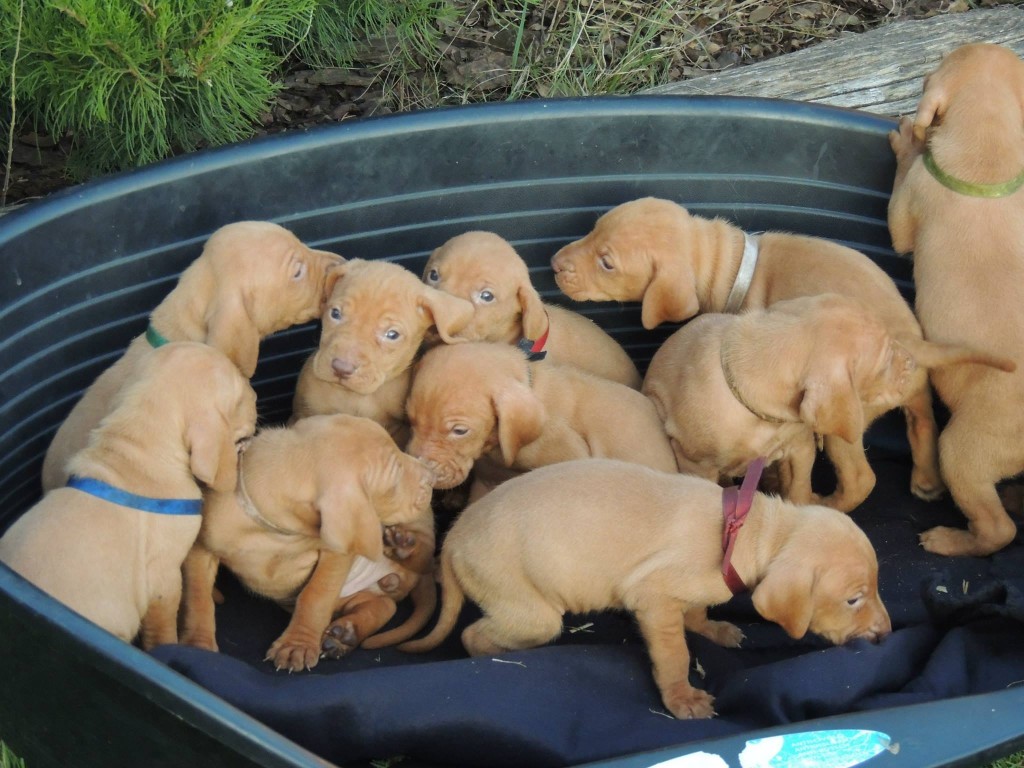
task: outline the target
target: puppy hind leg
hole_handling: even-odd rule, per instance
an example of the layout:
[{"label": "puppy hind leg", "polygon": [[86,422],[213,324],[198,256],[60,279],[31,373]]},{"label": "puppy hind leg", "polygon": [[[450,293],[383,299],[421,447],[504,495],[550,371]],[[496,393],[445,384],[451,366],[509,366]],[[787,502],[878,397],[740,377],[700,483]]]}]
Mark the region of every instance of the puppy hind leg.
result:
[{"label": "puppy hind leg", "polygon": [[911,492],[919,498],[929,501],[939,498],[946,490],[939,468],[938,451],[938,436],[939,432],[934,415],[932,394],[927,379],[927,372],[923,369],[919,369],[919,384],[915,392],[904,404],[902,408],[907,424],[907,436],[910,444],[913,466],[911,477]]},{"label": "puppy hind leg", "polygon": [[963,426],[972,422],[969,418],[959,419],[954,415],[939,439],[939,453],[942,472],[954,501],[968,520],[968,530],[938,526],[920,534],[921,545],[930,552],[945,555],[985,556],[1003,548],[1014,539],[1017,529],[1003,505],[995,484],[1000,478],[1014,475],[1022,468],[1017,461],[1011,461],[998,449],[1007,442],[999,437],[986,438],[976,430]]},{"label": "puppy hind leg", "polygon": [[526,649],[543,645],[557,638],[562,632],[562,613],[546,603],[532,603],[518,608],[505,606],[499,611],[487,612],[485,616],[467,627],[461,637],[463,645],[471,656],[493,655],[509,651]]},{"label": "puppy hind leg", "polygon": [[876,476],[867,461],[861,436],[852,444],[837,436],[826,436],[824,440],[825,451],[834,468],[836,476],[836,489],[832,494],[822,499],[821,503],[843,512],[849,512],[862,503],[870,494],[876,484]]}]

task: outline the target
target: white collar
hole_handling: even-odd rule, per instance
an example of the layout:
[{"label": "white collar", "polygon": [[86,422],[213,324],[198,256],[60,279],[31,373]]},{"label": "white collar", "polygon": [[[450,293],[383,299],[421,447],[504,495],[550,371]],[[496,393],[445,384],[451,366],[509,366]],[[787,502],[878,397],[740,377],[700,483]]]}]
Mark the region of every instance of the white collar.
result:
[{"label": "white collar", "polygon": [[744,232],[744,248],[740,265],[733,285],[724,308],[723,313],[734,314],[738,312],[745,299],[750,286],[757,263],[759,252],[759,240]]}]

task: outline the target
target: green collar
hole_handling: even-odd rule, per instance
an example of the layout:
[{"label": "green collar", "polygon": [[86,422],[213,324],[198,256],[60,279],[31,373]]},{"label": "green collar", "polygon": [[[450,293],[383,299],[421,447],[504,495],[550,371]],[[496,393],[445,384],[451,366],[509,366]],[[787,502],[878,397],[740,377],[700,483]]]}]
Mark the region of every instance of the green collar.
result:
[{"label": "green collar", "polygon": [[169,342],[169,340],[164,336],[151,324],[147,328],[145,335],[146,339],[153,348],[157,348]]},{"label": "green collar", "polygon": [[961,195],[984,198],[1000,198],[1010,196],[1019,190],[1024,184],[1024,171],[1008,181],[996,184],[977,184],[958,179],[939,168],[930,150],[926,150],[922,158],[925,166],[934,178],[944,186]]}]

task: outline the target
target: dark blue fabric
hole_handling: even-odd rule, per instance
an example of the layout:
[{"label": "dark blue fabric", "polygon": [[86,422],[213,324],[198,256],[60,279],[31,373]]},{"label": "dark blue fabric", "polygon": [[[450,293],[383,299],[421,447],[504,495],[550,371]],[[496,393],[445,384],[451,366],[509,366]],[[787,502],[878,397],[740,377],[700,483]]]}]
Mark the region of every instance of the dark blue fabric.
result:
[{"label": "dark blue fabric", "polygon": [[631,617],[615,612],[566,618],[564,635],[554,645],[495,658],[468,659],[458,641],[459,629],[478,614],[467,605],[459,628],[438,650],[419,657],[392,650],[356,651],[342,661],[322,661],[313,671],[299,674],[276,673],[262,655],[288,620],[282,609],[245,594],[231,579],[221,579],[228,601],[217,609],[220,655],[174,645],[155,650],[156,657],[328,760],[347,765],[372,758],[404,754],[410,763],[468,766],[555,766],[583,762],[825,716],[999,690],[1024,681],[1024,546],[1020,541],[993,557],[949,559],[931,555],[918,546],[917,534],[938,523],[962,526],[964,521],[948,499],[928,504],[909,495],[909,460],[874,447],[869,455],[879,478],[875,493],[852,515],[873,540],[879,556],[881,593],[893,619],[894,633],[878,646],[858,640],[844,647],[831,647],[812,637],[794,642],[778,626],[760,620],[743,594],[711,613],[739,624],[747,636],[741,649],[723,649],[698,636],[687,636],[694,661],[692,681],[716,696],[717,718],[703,721],[677,721],[667,716],[651,676],[649,660]]}]

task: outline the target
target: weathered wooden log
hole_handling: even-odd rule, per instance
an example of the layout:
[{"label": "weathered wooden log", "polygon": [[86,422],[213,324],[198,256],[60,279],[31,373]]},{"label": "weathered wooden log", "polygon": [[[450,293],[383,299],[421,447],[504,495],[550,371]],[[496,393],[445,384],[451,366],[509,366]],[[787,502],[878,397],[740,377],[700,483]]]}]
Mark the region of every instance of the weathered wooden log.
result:
[{"label": "weathered wooden log", "polygon": [[1024,6],[1014,5],[990,9],[980,9],[936,16],[928,19],[898,21],[864,33],[850,35],[758,63],[645,90],[644,94],[761,96],[813,102],[863,110],[882,115],[895,116],[912,113],[916,108],[924,78],[951,49],[970,42],[990,42],[1005,45],[1024,57]]}]

